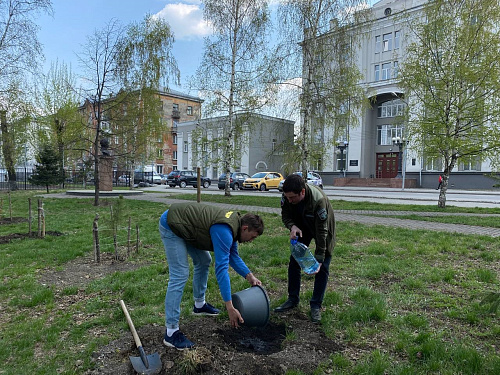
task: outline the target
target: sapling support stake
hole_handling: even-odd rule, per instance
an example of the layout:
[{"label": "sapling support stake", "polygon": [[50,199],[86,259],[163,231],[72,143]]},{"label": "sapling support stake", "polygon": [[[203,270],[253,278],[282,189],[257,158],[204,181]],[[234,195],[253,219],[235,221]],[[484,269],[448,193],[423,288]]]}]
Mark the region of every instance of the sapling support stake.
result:
[{"label": "sapling support stake", "polygon": [[99,241],[98,226],[99,214],[96,213],[95,219],[94,219],[93,223],[93,227],[94,247],[94,258],[96,263],[100,263],[100,248]]},{"label": "sapling support stake", "polygon": [[128,230],[127,236],[128,234],[127,247],[127,259],[130,255],[131,243],[131,217],[129,217],[128,220],[128,227],[127,232]]}]

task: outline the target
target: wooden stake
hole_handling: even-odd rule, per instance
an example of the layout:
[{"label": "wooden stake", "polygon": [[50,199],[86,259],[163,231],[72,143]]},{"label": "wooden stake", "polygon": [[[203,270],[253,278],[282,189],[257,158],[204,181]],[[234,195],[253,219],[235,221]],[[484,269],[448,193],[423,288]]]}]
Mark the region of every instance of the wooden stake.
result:
[{"label": "wooden stake", "polygon": [[9,210],[10,220],[11,222],[13,218],[12,217],[12,204],[11,197],[11,193],[9,190],[8,194],[9,200]]},{"label": "wooden stake", "polygon": [[99,241],[98,226],[99,214],[96,213],[96,215],[93,223],[93,227],[94,247],[94,258],[96,263],[100,263],[101,259],[100,254],[100,246]]},{"label": "wooden stake", "polygon": [[41,237],[42,228],[41,227],[42,225],[41,220],[41,216],[42,204],[41,199],[38,199],[38,208],[37,212],[38,222],[38,237]]},{"label": "wooden stake", "polygon": [[33,221],[32,214],[32,205],[31,198],[28,198],[29,208],[29,221],[28,225],[29,225],[28,231],[30,238],[32,235],[32,219]]},{"label": "wooden stake", "polygon": [[139,227],[137,223],[136,225],[136,253],[139,253],[139,242],[140,244],[139,235]]},{"label": "wooden stake", "polygon": [[127,249],[127,259],[130,255],[131,241],[131,217],[129,217],[128,222],[128,232]]}]

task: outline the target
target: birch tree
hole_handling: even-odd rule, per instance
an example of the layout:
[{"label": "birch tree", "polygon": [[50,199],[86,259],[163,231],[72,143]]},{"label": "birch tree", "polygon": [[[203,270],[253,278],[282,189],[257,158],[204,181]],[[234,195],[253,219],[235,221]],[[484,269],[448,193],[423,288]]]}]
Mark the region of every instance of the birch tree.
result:
[{"label": "birch tree", "polygon": [[216,131],[211,141],[220,145],[221,155],[220,160],[226,175],[225,196],[231,195],[229,179],[230,173],[235,166],[235,156],[237,145],[243,134],[243,129],[250,126],[244,114],[260,110],[272,99],[275,87],[272,75],[272,61],[268,49],[268,32],[270,25],[268,5],[266,0],[204,0],[204,18],[213,29],[213,35],[206,38],[203,58],[196,75],[197,87],[206,98],[204,113],[225,116],[221,136]]},{"label": "birch tree", "polygon": [[402,65],[400,73],[401,85],[408,95],[408,108],[407,131],[412,140],[413,146],[423,151],[425,157],[438,159],[443,164],[443,181],[440,191],[438,206],[444,209],[446,204],[446,194],[451,173],[459,163],[479,165],[482,160],[490,159],[493,165],[497,165],[500,148],[500,79],[500,3],[495,0],[436,0],[426,4],[422,17],[416,20],[408,20],[414,42],[408,46],[406,58]]},{"label": "birch tree", "polygon": [[131,24],[125,27],[121,26],[116,20],[112,20],[103,30],[97,30],[88,39],[84,50],[80,56],[80,61],[87,72],[85,76],[89,83],[86,98],[89,115],[88,127],[85,135],[90,136],[91,154],[94,161],[95,189],[94,205],[99,205],[99,149],[101,140],[111,137],[120,139],[120,145],[114,149],[120,153],[133,153],[137,159],[137,152],[147,150],[145,143],[151,140],[155,130],[160,123],[158,113],[158,99],[155,94],[161,83],[168,84],[168,79],[171,74],[178,80],[178,69],[171,52],[173,41],[173,36],[167,23],[148,15],[140,24]]},{"label": "birch tree", "polygon": [[362,2],[357,0],[282,0],[278,12],[280,38],[281,42],[278,52],[282,57],[281,85],[299,85],[301,92],[298,102],[300,114],[300,129],[296,140],[299,146],[301,169],[305,177],[312,164],[319,167],[327,163],[325,151],[339,141],[348,141],[348,127],[357,124],[356,110],[362,103],[363,93],[358,83],[361,77],[360,73],[355,63],[356,23],[364,20],[366,13],[357,10]]}]

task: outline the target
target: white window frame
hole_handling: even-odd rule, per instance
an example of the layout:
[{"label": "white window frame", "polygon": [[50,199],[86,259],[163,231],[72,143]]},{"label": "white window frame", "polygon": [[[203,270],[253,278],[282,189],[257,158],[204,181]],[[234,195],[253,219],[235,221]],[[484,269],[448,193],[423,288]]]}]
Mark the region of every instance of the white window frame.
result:
[{"label": "white window frame", "polygon": [[184,141],[183,148],[183,152],[186,153],[188,152],[188,141]]},{"label": "white window frame", "polygon": [[382,49],[382,44],[381,37],[380,35],[376,35],[375,38],[375,53],[380,53]]},{"label": "white window frame", "polygon": [[377,63],[374,67],[374,81],[379,81],[380,79],[380,65],[378,64]]},{"label": "white window frame", "polygon": [[401,32],[400,30],[396,30],[394,33],[394,49],[399,49],[400,47]]},{"label": "white window frame", "polygon": [[387,34],[383,34],[382,47],[382,51],[384,52],[391,51],[392,49],[392,33],[385,33]]},{"label": "white window frame", "polygon": [[391,78],[391,64],[390,62],[388,63],[383,63],[381,69],[381,80],[387,80]]}]

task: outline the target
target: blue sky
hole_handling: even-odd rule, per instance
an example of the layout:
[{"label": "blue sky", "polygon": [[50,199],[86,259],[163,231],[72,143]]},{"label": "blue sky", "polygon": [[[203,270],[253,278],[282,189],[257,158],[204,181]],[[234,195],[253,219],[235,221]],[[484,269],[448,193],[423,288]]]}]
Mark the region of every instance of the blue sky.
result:
[{"label": "blue sky", "polygon": [[[45,15],[38,18],[37,22],[40,27],[38,36],[40,41],[43,45],[45,57],[44,72],[50,68],[51,63],[57,60],[71,65],[73,72],[78,75],[79,69],[77,54],[81,53],[87,37],[93,34],[94,30],[99,30],[105,27],[110,20],[116,19],[124,25],[134,21],[138,22],[142,20],[146,14],[157,14],[167,20],[175,34],[174,53],[181,72],[181,79],[184,83],[186,78],[194,73],[200,62],[203,45],[203,37],[207,35],[209,31],[202,19],[202,13],[199,0],[180,0],[176,1],[162,0],[88,0],[84,1],[76,0],[52,0],[54,13],[52,17]],[[187,87],[176,88],[187,92]]]}]

